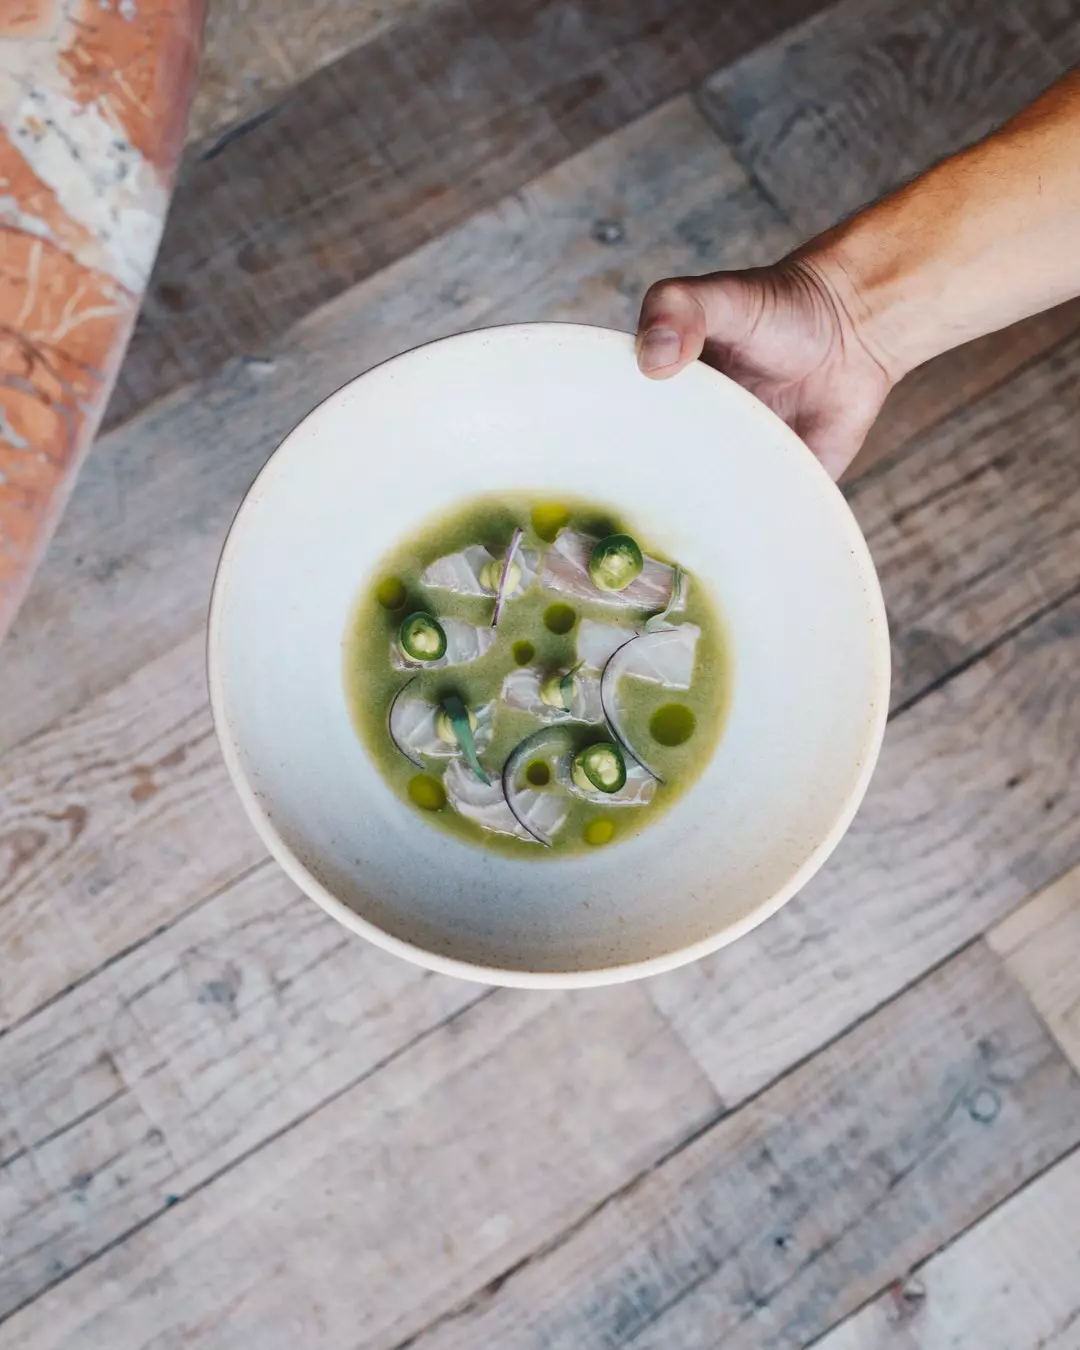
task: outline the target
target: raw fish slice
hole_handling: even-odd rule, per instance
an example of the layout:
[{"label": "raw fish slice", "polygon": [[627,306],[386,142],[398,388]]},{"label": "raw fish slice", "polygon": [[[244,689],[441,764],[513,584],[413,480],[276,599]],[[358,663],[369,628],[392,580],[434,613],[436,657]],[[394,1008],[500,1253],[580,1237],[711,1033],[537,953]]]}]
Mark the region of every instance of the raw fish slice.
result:
[{"label": "raw fish slice", "polygon": [[675,690],[688,690],[692,683],[698,641],[701,631],[698,626],[690,623],[683,624],[649,633],[634,641],[618,659],[619,674],[639,679]]},{"label": "raw fish slice", "polygon": [[489,593],[479,580],[480,573],[484,567],[492,562],[493,558],[487,549],[479,545],[473,545],[460,552],[438,558],[427,567],[421,577],[421,583],[430,588],[447,590],[459,594],[482,596]]},{"label": "raw fish slice", "polygon": [[[421,576],[421,583],[432,589],[447,590],[457,594],[490,598],[495,592],[494,588],[485,585],[479,580],[486,565],[503,562],[483,546],[473,545],[460,552],[442,557],[431,563]],[[520,595],[530,587],[536,579],[540,556],[533,550],[518,548],[514,560],[521,570],[521,576],[517,585],[507,596]]]},{"label": "raw fish slice", "polygon": [[574,676],[575,691],[570,712],[555,708],[544,703],[540,694],[541,685],[547,677],[546,673],[535,668],[514,669],[506,676],[502,689],[502,698],[506,707],[530,713],[545,723],[568,721],[598,723],[603,721],[603,712],[600,694],[600,682],[599,677],[579,672]]},{"label": "raw fish slice", "polygon": [[447,648],[443,657],[435,661],[421,662],[411,660],[404,655],[396,641],[392,644],[391,657],[394,668],[401,670],[432,670],[472,662],[485,654],[496,641],[496,633],[487,627],[480,627],[452,618],[439,618],[439,622],[446,636]]},{"label": "raw fish slice", "polygon": [[[407,695],[396,700],[392,708],[390,718],[390,733],[399,747],[417,754],[438,758],[453,758],[461,755],[460,746],[447,744],[436,733],[436,720],[439,709],[437,705],[415,696]],[[489,703],[474,710],[477,720],[474,738],[478,751],[483,751],[491,742],[493,730],[493,704]]]},{"label": "raw fish slice", "polygon": [[646,761],[630,741],[623,712],[619,705],[618,690],[622,676],[629,674],[671,688],[688,689],[692,680],[696,646],[700,631],[695,625],[684,624],[645,633],[631,639],[613,655],[605,667],[601,679],[601,697],[607,724],[615,739],[625,752],[659,782],[664,782],[664,777]]},{"label": "raw fish slice", "polygon": [[[620,610],[663,611],[673,595],[674,567],[646,556],[641,574],[623,592],[605,591],[595,586],[588,573],[589,560],[597,540],[570,530],[563,530],[545,555],[540,581],[544,588]],[[677,598],[679,607],[685,605],[687,586],[684,581],[681,596]]]},{"label": "raw fish slice", "polygon": [[576,645],[577,660],[588,670],[602,671],[610,657],[623,645],[636,635],[638,630],[600,622],[583,617],[578,626]]},{"label": "raw fish slice", "polygon": [[[683,623],[647,632],[642,641],[635,642],[619,659],[619,674],[634,677],[672,689],[687,689],[691,686],[696,656],[696,648],[701,630],[696,624]],[[582,618],[577,639],[577,657],[587,669],[603,670],[614,654],[638,635],[635,631]]]},{"label": "raw fish slice", "polygon": [[[490,832],[532,841],[532,837],[516,819],[506,800],[500,780],[496,777],[487,787],[459,760],[453,760],[447,768],[443,781],[449,802],[460,814]],[[517,795],[519,811],[524,819],[540,833],[548,837],[554,835],[565,822],[567,814],[565,799],[556,794],[525,789]]]},{"label": "raw fish slice", "polygon": [[559,764],[558,775],[559,782],[572,794],[591,803],[602,805],[629,805],[640,806],[649,804],[655,795],[657,780],[641,765],[631,760],[626,763],[626,781],[622,787],[613,793],[606,793],[596,789],[583,789],[573,780],[568,762],[564,760]]},{"label": "raw fish slice", "polygon": [[532,586],[538,577],[540,566],[540,554],[535,550],[519,547],[515,556],[514,561],[521,567],[522,575],[516,588],[508,594],[512,595],[521,595]]}]

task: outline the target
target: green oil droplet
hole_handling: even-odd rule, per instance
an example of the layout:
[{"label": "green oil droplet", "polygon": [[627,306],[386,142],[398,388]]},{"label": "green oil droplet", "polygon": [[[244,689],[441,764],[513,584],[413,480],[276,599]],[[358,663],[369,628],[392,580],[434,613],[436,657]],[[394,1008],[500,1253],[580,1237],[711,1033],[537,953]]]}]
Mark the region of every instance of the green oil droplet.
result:
[{"label": "green oil droplet", "polygon": [[526,640],[520,640],[514,643],[512,650],[513,657],[516,664],[521,667],[528,666],[535,656],[535,648],[533,644]]},{"label": "green oil droplet", "polygon": [[679,704],[666,704],[655,711],[650,720],[649,728],[652,738],[660,745],[671,747],[682,745],[690,739],[696,727],[696,719],[690,708]]},{"label": "green oil droplet", "polygon": [[422,810],[434,812],[441,810],[447,803],[446,793],[442,784],[439,780],[428,775],[417,775],[411,779],[408,785],[408,794],[412,802]]},{"label": "green oil droplet", "polygon": [[391,576],[385,579],[379,583],[376,592],[376,597],[379,604],[389,611],[395,611],[404,607],[407,599],[407,591],[405,585],[400,578]]},{"label": "green oil droplet", "polygon": [[558,534],[570,521],[571,515],[569,510],[557,502],[542,502],[533,508],[531,515],[532,528],[539,538],[547,542],[552,542]]},{"label": "green oil droplet", "polygon": [[600,817],[588,822],[584,829],[583,836],[587,844],[594,846],[609,844],[615,836],[615,824],[610,818]]},{"label": "green oil droplet", "polygon": [[535,787],[546,787],[551,781],[551,771],[549,765],[540,759],[528,764],[525,771],[525,777],[528,783]]},{"label": "green oil droplet", "polygon": [[544,611],[543,621],[548,630],[557,635],[566,635],[573,629],[577,619],[576,611],[569,605],[564,603],[554,603]]}]

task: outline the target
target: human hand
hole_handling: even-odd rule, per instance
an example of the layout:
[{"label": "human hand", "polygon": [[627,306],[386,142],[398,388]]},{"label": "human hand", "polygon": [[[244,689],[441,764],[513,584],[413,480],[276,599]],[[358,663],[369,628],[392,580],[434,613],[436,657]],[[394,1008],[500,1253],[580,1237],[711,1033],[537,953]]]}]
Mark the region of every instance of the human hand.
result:
[{"label": "human hand", "polygon": [[840,265],[797,255],[770,267],[659,281],[646,293],[639,322],[638,357],[641,370],[653,379],[669,378],[698,357],[740,383],[776,412],[805,441],[833,478],[839,478],[859,450],[887,395],[903,370],[873,341],[869,317]]}]

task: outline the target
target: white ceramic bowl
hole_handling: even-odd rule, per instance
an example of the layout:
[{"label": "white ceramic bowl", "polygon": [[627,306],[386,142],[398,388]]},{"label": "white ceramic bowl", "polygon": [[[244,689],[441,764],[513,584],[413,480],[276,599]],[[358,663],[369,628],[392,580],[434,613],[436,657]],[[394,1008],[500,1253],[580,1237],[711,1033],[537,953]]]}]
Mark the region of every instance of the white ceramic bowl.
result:
[{"label": "white ceramic bowl", "polygon": [[[701,364],[662,384],[637,373],[631,338],[607,330],[540,323],[473,332],[412,351],[351,382],[320,405],[285,440],[254,483],[230,529],[214,588],[209,631],[209,676],[215,721],[227,766],[252,821],[273,855],[301,888],[348,928],[393,952],[436,970],[491,983],[548,987],[604,984],[664,971],[718,949],[773,914],[820,867],[848,827],[867,786],[883,735],[888,702],[889,650],[883,602],[869,552],[844,499],[798,438],[748,392]],[[716,754],[697,783],[669,812],[635,838],[583,857],[513,861],[466,844],[424,823],[387,788],[351,726],[342,685],[342,643],[351,606],[384,554],[428,517],[473,495],[518,489],[593,498],[613,506],[711,588],[729,628],[734,683],[730,714]]]}]

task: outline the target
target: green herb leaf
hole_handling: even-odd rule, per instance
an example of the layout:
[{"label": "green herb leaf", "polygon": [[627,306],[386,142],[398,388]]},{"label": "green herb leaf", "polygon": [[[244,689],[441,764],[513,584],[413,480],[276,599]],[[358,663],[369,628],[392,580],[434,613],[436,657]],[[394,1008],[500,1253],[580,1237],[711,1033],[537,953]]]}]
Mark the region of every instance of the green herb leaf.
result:
[{"label": "green herb leaf", "polygon": [[449,718],[459,745],[469,766],[483,784],[490,785],[490,781],[479,760],[475,739],[467,710],[459,697],[451,694],[443,700],[442,706]]}]

